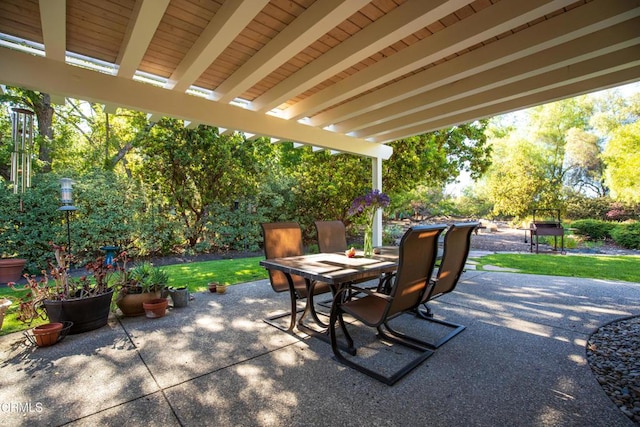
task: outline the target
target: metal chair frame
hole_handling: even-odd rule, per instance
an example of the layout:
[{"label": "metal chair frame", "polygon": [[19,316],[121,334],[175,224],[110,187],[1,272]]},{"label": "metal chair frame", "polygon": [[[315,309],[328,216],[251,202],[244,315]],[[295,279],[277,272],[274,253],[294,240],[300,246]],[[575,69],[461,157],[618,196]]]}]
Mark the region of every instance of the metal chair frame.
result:
[{"label": "metal chair frame", "polygon": [[[419,340],[396,331],[388,327],[388,321],[401,314],[416,308],[421,302],[434,269],[437,252],[438,237],[447,226],[443,225],[419,226],[410,228],[403,237],[400,244],[398,269],[389,293],[385,294],[374,290],[349,286],[340,289],[335,296],[330,319],[330,341],[335,358],[342,363],[388,385],[392,385],[405,376],[433,354],[433,350],[419,344]],[[338,345],[336,323],[337,322],[347,342],[346,348],[354,348],[353,340],[347,329],[343,316],[344,312],[370,327],[376,328],[378,338],[405,346],[419,352],[416,357],[388,376],[355,362],[355,357],[348,358],[343,355]],[[346,298],[352,290],[366,294],[362,298],[354,299]]]},{"label": "metal chair frame", "polygon": [[[287,332],[292,332],[296,326],[297,313],[303,312],[304,308],[298,308],[297,302],[309,297],[309,304],[313,304],[313,295],[331,291],[327,284],[309,283],[302,277],[289,275],[282,272],[269,270],[269,277],[272,288],[276,293],[289,291],[290,299],[290,311],[282,314],[278,314],[264,319],[265,323]],[[265,259],[270,259],[283,257],[303,255],[302,234],[299,224],[294,222],[280,222],[278,223],[265,223],[261,224],[263,232]],[[284,327],[275,321],[290,315],[289,327]],[[314,320],[320,325],[327,326],[317,315],[314,309],[311,313]]]}]

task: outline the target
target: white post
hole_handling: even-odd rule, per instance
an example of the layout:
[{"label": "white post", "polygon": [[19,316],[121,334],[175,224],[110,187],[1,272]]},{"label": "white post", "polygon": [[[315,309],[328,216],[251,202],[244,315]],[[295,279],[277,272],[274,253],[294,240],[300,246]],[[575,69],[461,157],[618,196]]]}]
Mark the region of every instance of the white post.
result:
[{"label": "white post", "polygon": [[[382,158],[378,157],[374,157],[372,160],[372,189],[379,189],[382,193]],[[382,246],[382,233],[383,229],[382,224],[382,209],[378,209],[375,215],[373,226],[373,247]]]}]

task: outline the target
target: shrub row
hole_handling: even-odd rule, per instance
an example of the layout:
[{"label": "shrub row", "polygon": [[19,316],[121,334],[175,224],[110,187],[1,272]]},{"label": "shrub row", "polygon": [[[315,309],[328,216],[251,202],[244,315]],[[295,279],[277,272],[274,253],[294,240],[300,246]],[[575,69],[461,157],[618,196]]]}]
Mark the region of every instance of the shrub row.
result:
[{"label": "shrub row", "polygon": [[575,230],[575,233],[586,237],[591,240],[596,240],[611,239],[619,246],[630,249],[640,249],[640,222],[636,221],[628,221],[623,223],[589,219],[577,220],[571,223],[571,227]]}]

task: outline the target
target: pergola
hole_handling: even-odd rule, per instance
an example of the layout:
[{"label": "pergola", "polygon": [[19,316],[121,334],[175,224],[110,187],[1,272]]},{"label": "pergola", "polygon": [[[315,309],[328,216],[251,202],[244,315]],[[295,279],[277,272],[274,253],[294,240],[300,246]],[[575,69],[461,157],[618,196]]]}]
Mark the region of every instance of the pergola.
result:
[{"label": "pergola", "polygon": [[185,126],[208,124],[227,132],[242,131],[249,137],[270,137],[273,142],[290,141],[337,153],[351,153],[372,158],[374,188],[382,188],[381,163],[393,153],[388,143],[398,139],[531,106],[640,80],[640,0],[143,0],[0,0],[0,83],[48,92],[60,103],[67,96],[105,104],[109,112],[121,107],[148,112],[153,117],[169,116],[185,120]]}]

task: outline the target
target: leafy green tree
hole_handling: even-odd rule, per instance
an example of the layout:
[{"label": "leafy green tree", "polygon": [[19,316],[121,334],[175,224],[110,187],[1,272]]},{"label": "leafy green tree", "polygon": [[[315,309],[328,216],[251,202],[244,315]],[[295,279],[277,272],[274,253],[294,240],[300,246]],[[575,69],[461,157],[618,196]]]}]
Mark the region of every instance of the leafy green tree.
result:
[{"label": "leafy green tree", "polygon": [[262,170],[260,163],[261,145],[266,145],[259,141],[246,141],[237,134],[231,136],[219,135],[217,129],[209,126],[200,126],[196,129],[187,129],[180,120],[164,118],[148,130],[147,134],[139,139],[137,146],[141,156],[141,161],[135,171],[147,186],[157,185],[165,204],[175,210],[176,217],[183,225],[188,246],[193,248],[202,239],[208,214],[208,206],[215,201],[230,206],[236,200],[255,194],[258,183],[258,177]]},{"label": "leafy green tree", "polygon": [[491,148],[487,142],[484,132],[488,122],[483,120],[457,126],[396,141],[390,144],[394,149],[394,153],[389,160],[383,163],[383,176],[385,189],[392,193],[410,190],[421,184],[431,187],[440,186],[453,181],[457,178],[462,170],[468,171],[473,179],[480,177],[488,168],[491,163]]},{"label": "leafy green tree", "polygon": [[488,196],[494,207],[494,214],[519,217],[523,217],[530,213],[533,207],[554,203],[544,198],[545,179],[546,175],[545,164],[546,158],[544,149],[514,135],[509,137],[493,141],[494,152],[494,159],[493,164],[486,177],[488,190]]},{"label": "leafy green tree", "polygon": [[640,203],[640,120],[636,122],[619,127],[614,133],[604,152],[604,161],[607,166],[606,173],[606,181],[611,189],[613,197],[623,201]]},{"label": "leafy green tree", "polygon": [[604,166],[601,156],[601,149],[599,145],[599,138],[593,134],[577,128],[572,128],[567,131],[566,137],[565,158],[564,170],[565,168],[565,183],[576,191],[581,192],[590,192],[599,197],[605,196],[608,190],[604,184]]}]

